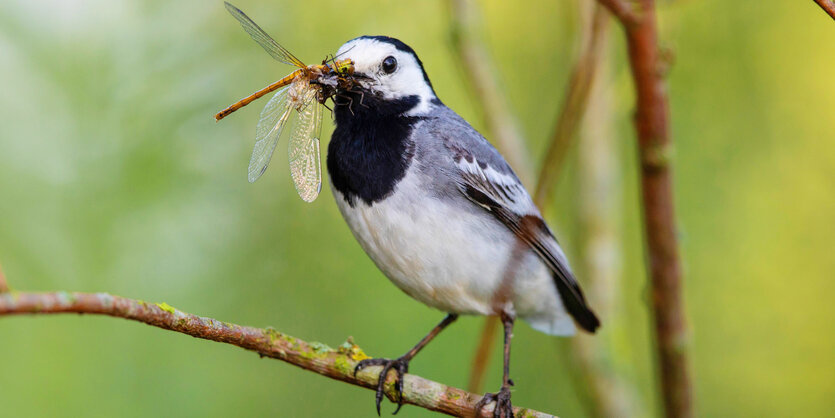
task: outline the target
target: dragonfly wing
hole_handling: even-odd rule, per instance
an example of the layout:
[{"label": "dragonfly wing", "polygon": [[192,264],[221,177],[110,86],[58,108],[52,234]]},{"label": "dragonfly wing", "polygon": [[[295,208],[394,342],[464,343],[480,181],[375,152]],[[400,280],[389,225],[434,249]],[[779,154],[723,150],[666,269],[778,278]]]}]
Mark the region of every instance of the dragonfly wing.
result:
[{"label": "dragonfly wing", "polygon": [[262,175],[268,166],[280,136],[291,114],[292,107],[288,100],[290,85],[279,90],[270,100],[264,108],[261,113],[259,122],[256,128],[256,141],[253,150],[248,169],[248,178],[249,182],[254,182]]},{"label": "dragonfly wing", "polygon": [[283,63],[300,67],[305,67],[305,64],[291,53],[285,48],[279,44],[262,29],[244,13],[239,9],[225,1],[225,6],[229,13],[238,20],[245,31],[265,50],[275,59]]},{"label": "dragonfly wing", "polygon": [[301,111],[292,130],[288,146],[289,164],[292,178],[297,191],[301,198],[307,202],[313,202],[318,196],[321,189],[320,143],[322,114],[321,107],[315,100],[318,92],[314,89],[309,89],[305,95],[304,99],[305,106]]}]

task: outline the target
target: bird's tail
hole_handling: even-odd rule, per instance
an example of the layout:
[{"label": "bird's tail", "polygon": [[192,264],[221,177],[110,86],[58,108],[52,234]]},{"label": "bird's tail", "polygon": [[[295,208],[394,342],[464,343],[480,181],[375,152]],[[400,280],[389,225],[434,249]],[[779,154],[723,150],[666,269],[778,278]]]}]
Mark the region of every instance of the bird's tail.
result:
[{"label": "bird's tail", "polygon": [[580,327],[593,334],[600,325],[600,321],[588,305],[580,287],[576,285],[576,281],[572,280],[571,281],[565,280],[559,277],[559,273],[554,273],[554,279],[561,298],[566,309]]}]

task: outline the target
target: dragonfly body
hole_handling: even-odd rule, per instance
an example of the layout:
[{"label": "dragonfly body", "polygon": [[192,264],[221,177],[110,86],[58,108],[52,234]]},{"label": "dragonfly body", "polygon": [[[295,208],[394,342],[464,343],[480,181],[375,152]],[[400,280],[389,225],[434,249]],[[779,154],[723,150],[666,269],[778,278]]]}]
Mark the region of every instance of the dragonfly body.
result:
[{"label": "dragonfly body", "polygon": [[298,80],[312,80],[330,72],[331,68],[326,64],[320,65],[313,65],[296,70],[279,80],[229,106],[215,115],[216,122],[220,120],[232,113],[265,95],[280,88],[284,87]]}]

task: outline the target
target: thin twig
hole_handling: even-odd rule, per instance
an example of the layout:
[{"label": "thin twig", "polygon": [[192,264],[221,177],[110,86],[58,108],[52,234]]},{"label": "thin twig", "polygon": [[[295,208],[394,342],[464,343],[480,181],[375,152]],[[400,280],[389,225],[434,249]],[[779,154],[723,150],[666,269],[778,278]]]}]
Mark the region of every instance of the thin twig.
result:
[{"label": "thin twig", "polygon": [[626,26],[636,23],[641,17],[632,6],[631,0],[598,0],[600,4],[607,8],[620,22]]},{"label": "thin twig", "polygon": [[[592,21],[581,42],[580,53],[572,70],[563,104],[557,118],[549,147],[537,180],[534,198],[536,205],[544,212],[555,187],[562,165],[565,153],[574,137],[585,110],[587,100],[601,53],[609,18],[605,10],[596,6]],[[468,389],[479,393],[482,383],[486,364],[494,342],[494,336],[499,323],[496,317],[488,317],[485,322],[474,359]],[[466,0],[453,1],[453,7],[461,17],[457,22],[466,22],[466,15],[475,13],[467,10]],[[489,63],[482,63],[480,67],[489,67]],[[476,45],[472,40],[471,45]],[[469,48],[479,49],[474,46]]]},{"label": "thin twig", "polygon": [[487,128],[486,136],[496,141],[497,148],[501,151],[525,185],[532,179],[532,170],[524,139],[501,89],[493,63],[480,40],[479,32],[480,24],[479,10],[472,0],[448,0],[450,33],[453,49],[460,63],[459,67],[464,73],[463,79],[477,104],[473,107],[480,113],[480,117]]},{"label": "thin twig", "polygon": [[486,369],[486,365],[489,359],[495,339],[496,332],[498,329],[499,322],[497,316],[488,316],[485,320],[473,360],[471,368],[470,378],[466,389],[474,393],[481,393]]},{"label": "thin twig", "polygon": [[[590,299],[594,302],[594,309],[604,321],[615,322],[617,314],[622,311],[622,285],[620,215],[622,211],[622,187],[619,152],[620,135],[614,131],[615,116],[613,110],[610,48],[604,48],[606,52],[601,59],[599,71],[589,96],[587,113],[583,120],[577,142],[577,190],[576,197],[578,225],[578,266]],[[567,348],[573,377],[580,381],[576,386],[587,390],[587,407],[590,417],[631,417],[646,416],[646,411],[636,391],[635,383],[628,378],[632,360],[619,348],[620,332],[610,326],[607,331],[594,336],[579,336],[570,340]],[[582,0],[583,12],[591,5],[603,8],[593,0]],[[594,14],[590,9],[587,14]]]},{"label": "thin twig", "polygon": [[[531,160],[519,128],[504,96],[492,60],[484,47],[480,35],[480,15],[477,5],[470,0],[449,0],[447,4],[448,8],[451,43],[463,74],[462,78],[474,100],[474,106],[487,129],[485,136],[494,140],[497,147],[506,158],[524,184],[529,184],[533,176]],[[468,388],[472,392],[480,392],[486,368],[495,339],[495,335],[499,325],[498,317],[490,316],[484,319],[484,325],[472,366]]]},{"label": "thin twig", "polygon": [[551,140],[540,170],[534,195],[534,201],[539,208],[544,211],[554,192],[558,177],[562,170],[564,158],[585,112],[587,102],[605,44],[605,39],[610,19],[609,15],[603,7],[596,6],[588,29],[584,35],[585,40],[581,44],[581,51],[573,67],[561,109],[557,118]]},{"label": "thin twig", "polygon": [[[672,146],[669,123],[669,107],[663,69],[665,65],[658,50],[655,8],[654,0],[639,0],[641,10],[636,21],[632,22],[621,19],[626,36],[629,59],[636,91],[636,107],[635,122],[640,158],[642,196],[651,290],[651,301],[654,316],[657,359],[659,366],[662,395],[666,417],[689,417],[693,415],[691,387],[687,357],[688,337],[682,298],[682,274],[677,240],[672,191],[671,160]],[[598,0],[606,6],[609,0]]]},{"label": "thin twig", "polygon": [[[597,75],[607,48],[607,38],[610,14],[604,6],[591,0],[580,4],[585,29],[581,46],[581,52],[575,64],[544,162],[541,167],[534,199],[539,208],[545,208],[552,200],[568,149],[576,136],[580,123],[590,117],[600,118],[599,114],[585,116]],[[613,354],[602,336],[593,337],[578,336],[570,341],[565,352],[570,358],[571,374],[584,396],[590,415],[598,417],[619,416],[635,416],[635,402],[627,383],[615,374],[609,361]],[[608,257],[607,261],[617,263],[611,258],[616,251],[612,236],[602,236],[602,211],[607,211],[613,200],[605,198],[612,195],[611,190],[604,192],[597,190],[597,184],[586,184],[580,186],[581,197],[587,196],[580,213],[585,221],[580,223],[588,227],[583,237],[592,248],[587,248],[582,252],[587,265],[585,283],[588,287],[588,293],[598,312],[604,319],[613,310],[612,285],[616,275],[610,271],[605,272],[592,262],[604,251]],[[598,153],[600,147],[595,147],[594,152],[589,152],[593,140],[611,141],[610,132],[597,132],[598,138],[589,138],[581,147],[584,151],[580,169],[592,170],[588,160],[592,160],[597,169],[602,163],[609,174],[613,168],[605,156]],[[598,215],[594,220],[599,222],[592,228],[589,219],[592,213]],[[591,200],[601,210],[595,211],[585,205]],[[601,240],[608,239],[609,248],[600,248]],[[593,128],[599,130],[601,121],[597,118],[598,123]],[[606,100],[598,97],[598,103]]]},{"label": "thin twig", "polygon": [[[234,345],[257,353],[263,357],[275,358],[331,378],[370,389],[376,388],[376,382],[380,367],[368,367],[354,377],[353,371],[357,362],[368,357],[360,348],[349,340],[335,349],[320,343],[309,343],[271,329],[261,329],[223,322],[182,312],[164,303],[154,304],[101,293],[96,294],[59,292],[49,293],[32,293],[8,292],[0,295],[0,315],[74,313],[97,314],[123,318],[203,339]],[[425,379],[408,373],[404,378],[403,399],[405,403],[454,416],[474,416],[474,407],[481,396]],[[514,408],[516,417],[550,417],[551,415],[523,408]],[[384,390],[389,399],[394,400],[394,374],[390,374]],[[492,405],[488,405],[482,412],[486,415],[492,413]]]},{"label": "thin twig", "polygon": [[835,1],[831,0],[814,0],[828,15],[834,19],[835,19]]}]

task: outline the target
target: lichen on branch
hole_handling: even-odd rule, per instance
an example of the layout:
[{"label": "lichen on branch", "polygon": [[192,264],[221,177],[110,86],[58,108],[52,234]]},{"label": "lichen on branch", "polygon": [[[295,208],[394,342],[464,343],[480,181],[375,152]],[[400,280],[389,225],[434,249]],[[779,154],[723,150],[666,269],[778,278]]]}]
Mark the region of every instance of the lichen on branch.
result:
[{"label": "lichen on branch", "polygon": [[[379,366],[369,367],[354,375],[353,371],[357,362],[369,357],[350,339],[335,349],[321,343],[305,341],[269,328],[263,329],[239,325],[183,312],[165,303],[150,303],[102,293],[55,292],[45,293],[29,293],[10,291],[0,294],[0,317],[24,314],[48,314],[71,313],[97,314],[122,318],[140,322],[160,328],[181,333],[202,339],[234,345],[257,353],[263,357],[274,358],[340,381],[371,389],[376,388],[376,380],[380,370]],[[403,392],[404,402],[430,410],[454,416],[475,416],[475,406],[482,396],[413,375],[407,374],[404,379]],[[551,415],[524,408],[514,408],[515,417],[550,417]],[[385,386],[388,399],[394,399],[393,373]],[[482,412],[486,416],[492,414],[492,405],[488,405]]]}]

